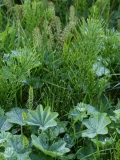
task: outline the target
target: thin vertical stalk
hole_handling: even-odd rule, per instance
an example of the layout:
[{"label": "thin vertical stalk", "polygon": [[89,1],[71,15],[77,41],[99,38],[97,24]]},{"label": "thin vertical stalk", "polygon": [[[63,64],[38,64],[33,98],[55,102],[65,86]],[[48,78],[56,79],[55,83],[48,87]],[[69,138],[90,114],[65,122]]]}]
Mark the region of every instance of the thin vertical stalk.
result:
[{"label": "thin vertical stalk", "polygon": [[100,153],[98,140],[98,136],[97,134],[96,139],[97,151],[97,156],[98,160],[100,160]]}]

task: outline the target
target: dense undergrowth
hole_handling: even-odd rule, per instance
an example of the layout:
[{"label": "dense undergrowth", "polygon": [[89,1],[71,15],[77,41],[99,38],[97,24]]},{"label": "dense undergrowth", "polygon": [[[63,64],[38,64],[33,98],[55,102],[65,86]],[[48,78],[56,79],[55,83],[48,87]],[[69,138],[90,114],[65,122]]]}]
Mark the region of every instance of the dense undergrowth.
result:
[{"label": "dense undergrowth", "polygon": [[85,0],[77,1],[78,0],[71,1],[46,1],[39,0],[29,1],[23,1],[16,5],[12,0],[2,0],[0,3],[0,159],[3,160],[55,160],[68,160],[72,159],[89,160],[97,159],[102,160],[120,160],[120,103],[119,99],[120,95],[120,44],[119,21],[119,9],[115,5],[120,3],[110,0],[101,0],[93,1]]}]

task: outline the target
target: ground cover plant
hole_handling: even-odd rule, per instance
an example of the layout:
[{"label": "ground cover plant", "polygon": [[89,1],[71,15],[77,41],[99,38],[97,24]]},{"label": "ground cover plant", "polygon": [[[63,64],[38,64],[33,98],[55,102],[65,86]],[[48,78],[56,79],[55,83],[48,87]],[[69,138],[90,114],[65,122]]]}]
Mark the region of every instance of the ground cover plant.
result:
[{"label": "ground cover plant", "polygon": [[79,1],[75,0],[71,1],[37,0],[32,1],[26,0],[22,1],[2,0],[0,3],[0,159],[7,160],[73,160],[97,160],[120,160],[120,103],[119,99],[120,93],[120,56],[119,11],[120,2],[114,2],[114,0],[98,0],[94,1],[84,0]]}]

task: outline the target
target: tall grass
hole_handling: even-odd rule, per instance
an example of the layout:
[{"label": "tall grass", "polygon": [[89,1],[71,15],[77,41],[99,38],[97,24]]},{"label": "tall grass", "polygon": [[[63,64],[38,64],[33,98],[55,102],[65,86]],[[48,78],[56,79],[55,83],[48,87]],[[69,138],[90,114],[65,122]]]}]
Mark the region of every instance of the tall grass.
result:
[{"label": "tall grass", "polygon": [[[7,26],[0,34],[1,38],[1,61],[0,76],[1,80],[0,82],[1,90],[0,97],[4,97],[0,105],[12,104],[15,98],[15,104],[20,98],[22,103],[22,98],[27,102],[28,92],[25,91],[30,85],[34,90],[34,101],[52,105],[54,109],[66,112],[69,110],[71,105],[75,105],[79,101],[83,101],[86,103],[95,104],[101,107],[101,98],[103,95],[108,96],[105,91],[112,80],[110,74],[114,73],[113,69],[119,72],[119,36],[115,32],[107,30],[104,20],[95,18],[94,15],[98,15],[91,7],[91,15],[85,20],[76,16],[76,9],[72,6],[70,7],[69,16],[69,20],[64,28],[60,20],[60,18],[56,16],[54,4],[43,2],[37,0],[33,2],[26,2],[19,6],[15,5],[11,8],[7,8],[7,11],[12,14],[12,18],[7,14],[8,17]],[[78,1],[73,1],[76,6]],[[6,89],[2,86],[6,85]],[[96,4],[96,8],[98,4],[97,1]],[[4,19],[3,18],[2,23],[3,25]],[[114,67],[115,62],[117,65]],[[1,14],[3,14],[1,9]]]}]

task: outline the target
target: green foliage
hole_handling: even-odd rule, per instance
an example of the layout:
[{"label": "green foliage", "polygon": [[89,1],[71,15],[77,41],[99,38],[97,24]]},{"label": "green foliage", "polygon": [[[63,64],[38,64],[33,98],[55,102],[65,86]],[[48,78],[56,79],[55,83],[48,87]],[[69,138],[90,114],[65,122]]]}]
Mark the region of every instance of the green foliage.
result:
[{"label": "green foliage", "polygon": [[72,109],[71,109],[69,113],[70,113],[70,117],[71,115],[74,120],[78,119],[78,115],[79,117],[81,113],[84,113],[81,118],[83,118],[79,120],[82,121],[83,119],[84,118],[88,116],[86,115],[95,114],[99,112],[92,106],[84,103],[78,103],[77,106],[76,106]]},{"label": "green foliage", "polygon": [[13,135],[8,132],[6,132],[2,131],[0,134],[1,141],[0,144],[2,144],[2,145],[5,149],[3,155],[7,160],[10,159],[10,160],[15,159],[19,160],[23,159],[26,160],[30,160],[29,156],[30,150],[28,143],[28,139],[27,141],[27,146],[25,141],[23,141],[23,137],[25,140],[25,137],[20,135]]},{"label": "green foliage", "polygon": [[67,148],[65,147],[66,143],[64,141],[60,140],[58,142],[54,142],[51,146],[48,146],[47,142],[46,144],[46,139],[47,139],[46,135],[44,133],[42,134],[38,137],[34,136],[36,135],[31,135],[32,139],[32,142],[35,147],[39,149],[47,155],[50,155],[52,157],[62,156],[64,154],[70,151],[69,148]]},{"label": "green foliage", "polygon": [[39,126],[40,129],[45,130],[50,127],[56,126],[57,124],[55,120],[54,119],[59,115],[55,112],[50,112],[50,107],[46,107],[43,111],[43,109],[42,105],[41,105],[37,106],[37,107],[36,111],[31,111],[31,109],[28,113],[26,120],[27,124],[32,125]]},{"label": "green foliage", "polygon": [[[61,21],[63,25],[67,23],[69,19],[69,8],[72,4],[72,0],[66,1],[68,0],[55,1],[57,0],[52,0],[52,1],[55,5],[55,11],[57,16],[59,16]],[[47,0],[49,1],[51,0]],[[61,11],[62,9],[62,13]]]},{"label": "green foliage", "polygon": [[104,138],[103,134],[100,138],[100,135],[98,139],[99,141],[98,142],[95,140],[97,139],[92,139],[92,141],[97,147],[97,142],[99,145],[99,147],[103,149],[107,148],[113,145],[115,140],[113,140],[115,139],[111,137],[107,137],[105,136]]},{"label": "green foliage", "polygon": [[29,91],[29,92],[28,105],[30,109],[32,108],[33,104],[33,87],[30,86]]},{"label": "green foliage", "polygon": [[23,13],[24,11],[23,17],[23,21],[25,21],[26,25],[26,30],[30,32],[34,31],[33,30],[43,18],[43,16],[42,18],[44,10],[43,5],[42,3],[37,1],[33,1],[32,4],[29,0],[29,2],[25,3],[24,4],[22,7]]},{"label": "green foliage", "polygon": [[[73,4],[76,9],[77,15],[81,16],[79,17],[84,17],[82,16],[86,17],[88,13],[87,14],[88,10],[88,5],[87,0],[83,0],[79,1],[78,0],[74,0],[73,3]],[[91,1],[91,3],[92,3],[92,2]]]},{"label": "green foliage", "polygon": [[82,160],[80,159],[86,160],[90,160],[94,159],[94,155],[92,154],[94,151],[94,149],[92,148],[87,147],[83,147],[78,151],[77,155],[77,159]]},{"label": "green foliage", "polygon": [[[7,119],[12,125],[17,124],[21,125],[25,128],[20,128],[21,132],[21,135],[16,135],[6,131],[1,131],[0,136],[0,146],[5,149],[1,152],[3,157],[10,159],[14,159],[17,158],[18,160],[25,159],[30,160],[31,158],[35,158],[34,152],[36,152],[36,159],[42,155],[37,153],[37,149],[44,153],[42,156],[45,159],[50,157],[60,159],[65,156],[67,158],[71,157],[74,159],[85,159],[89,158],[89,159],[93,158],[98,157],[100,151],[98,149],[102,148],[108,148],[106,147],[112,148],[115,141],[112,137],[108,137],[112,129],[110,125],[107,125],[112,123],[109,116],[106,116],[106,113],[101,113],[97,111],[93,106],[83,103],[79,103],[74,109],[69,112],[68,118],[71,118],[71,123],[61,121],[57,118],[56,123],[54,119],[58,114],[53,112],[50,112],[50,108],[46,107],[43,111],[42,105],[38,105],[36,109],[33,111],[30,109],[28,109],[28,112],[22,112],[26,114],[26,117],[22,119],[22,124],[21,120],[22,110],[19,108],[12,109],[12,111],[6,113]],[[84,138],[88,136],[91,147],[88,144]],[[79,146],[79,142],[84,145],[78,151],[77,147]],[[105,155],[109,155],[109,150],[105,151]],[[37,126],[37,128],[33,127],[31,131],[30,125]],[[74,150],[71,156],[68,152],[72,152],[74,146]],[[81,111],[75,115],[76,110]],[[104,139],[98,135],[104,135]],[[88,128],[86,131],[84,126]],[[117,155],[117,151],[113,153]],[[93,139],[98,136],[98,139]],[[81,116],[82,111],[84,114]],[[96,150],[96,145],[97,146],[97,153]],[[12,129],[8,128],[9,131]],[[38,129],[40,125],[40,130]],[[84,151],[87,149],[87,152]],[[82,120],[80,119],[82,116]],[[44,156],[47,155],[48,157]],[[63,138],[60,137],[63,136]],[[36,122],[37,119],[37,124]]]},{"label": "green foliage", "polygon": [[10,121],[8,121],[6,116],[2,116],[0,119],[0,129],[1,131],[5,131],[9,130],[12,126],[11,122],[10,124],[9,122]]},{"label": "green foliage", "polygon": [[[0,94],[1,97],[4,97],[4,101],[3,99],[0,103],[2,105],[8,103],[14,98],[16,94],[18,89],[23,85],[23,81],[29,76],[30,76],[30,73],[31,69],[32,69],[39,66],[41,64],[39,60],[39,55],[34,51],[27,48],[26,48],[15,51],[11,51],[13,52],[9,54],[4,54],[4,56],[2,60],[3,65],[2,66],[0,70],[0,80],[1,78],[0,84],[2,91]],[[5,86],[6,86],[6,88],[2,87]],[[9,92],[9,96],[8,94]]]},{"label": "green foliage", "polygon": [[116,143],[115,151],[114,152],[114,156],[115,160],[119,160],[120,156],[120,152],[119,154],[120,150],[120,141],[119,139]]},{"label": "green foliage", "polygon": [[97,0],[90,10],[93,17],[99,19],[99,18],[102,19],[100,18],[104,19],[108,24],[110,13],[110,0],[105,1],[107,0]]},{"label": "green foliage", "polygon": [[23,113],[22,109],[18,108],[12,108],[12,110],[11,111],[6,113],[8,121],[12,123],[18,124],[22,126],[25,125],[24,120],[23,122],[22,111]]},{"label": "green foliage", "polygon": [[0,32],[2,29],[2,12],[0,8],[0,22],[1,20],[0,28]]},{"label": "green foliage", "polygon": [[[71,89],[76,90],[76,91],[82,98],[86,95],[87,102],[90,102],[88,98],[93,99],[97,94],[98,98],[99,98],[104,90],[108,82],[109,76],[109,70],[106,68],[101,64],[101,68],[95,65],[100,64],[99,55],[102,51],[103,41],[101,37],[101,35],[105,35],[104,30],[103,26],[104,26],[102,21],[91,18],[87,20],[87,23],[83,18],[82,22],[78,24],[78,26],[79,32],[77,29],[75,32],[74,38],[71,43],[67,43],[67,40],[65,43],[63,50],[63,57],[64,57],[67,68],[67,73],[66,77],[69,77],[69,82],[67,82]],[[98,73],[99,74],[101,75],[97,77]]]},{"label": "green foliage", "polygon": [[[78,159],[82,160],[105,159],[119,159],[120,120],[119,93],[120,84],[119,80],[120,66],[120,54],[119,21],[119,1],[110,0],[60,0],[62,1],[36,0],[32,1],[26,0],[21,1],[3,0],[0,3],[0,94],[0,159],[11,160],[63,160]],[[116,27],[114,23],[118,24],[118,31],[115,31]]]},{"label": "green foliage", "polygon": [[1,110],[0,121],[0,131],[5,131],[9,130],[12,126],[12,124],[8,122],[10,121],[7,120],[7,118],[4,114],[4,112],[1,107],[0,112]]},{"label": "green foliage", "polygon": [[110,120],[107,116],[106,118],[106,113],[101,113],[103,114],[95,114],[91,117],[90,117],[88,121],[88,119],[83,121],[83,123],[88,129],[82,132],[82,137],[86,137],[93,138],[97,135],[100,134],[107,134],[108,132],[108,130],[106,126],[112,122]]},{"label": "green foliage", "polygon": [[14,26],[10,27],[8,26],[10,25],[7,25],[5,30],[4,31],[0,33],[0,50],[3,50],[3,48],[6,48],[6,51],[8,48],[8,51],[11,47],[12,49],[12,47],[15,42],[14,38],[15,40],[16,30]]}]

